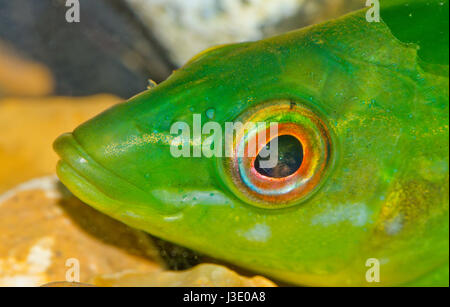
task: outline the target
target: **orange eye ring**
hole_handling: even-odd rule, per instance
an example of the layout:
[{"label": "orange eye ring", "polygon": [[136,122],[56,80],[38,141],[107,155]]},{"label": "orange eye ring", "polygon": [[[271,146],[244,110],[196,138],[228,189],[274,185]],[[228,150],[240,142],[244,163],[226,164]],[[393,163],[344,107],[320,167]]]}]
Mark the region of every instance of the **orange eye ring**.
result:
[{"label": "orange eye ring", "polygon": [[[238,197],[247,202],[258,207],[269,208],[282,208],[297,204],[311,196],[314,191],[318,189],[330,165],[332,140],[328,129],[324,122],[314,113],[303,105],[294,104],[290,101],[282,100],[260,105],[254,112],[244,114],[237,119],[244,124],[242,129],[235,134],[233,156],[225,159],[224,169],[231,179],[232,189]],[[279,136],[292,136],[302,144],[303,154],[300,166],[290,175],[280,178],[270,177],[259,173],[255,167],[256,155],[249,154],[255,151],[251,148],[256,144],[256,153],[260,153],[263,148],[270,142]],[[276,135],[271,135],[270,126],[276,123],[278,130]],[[259,139],[263,134],[263,141]]]}]

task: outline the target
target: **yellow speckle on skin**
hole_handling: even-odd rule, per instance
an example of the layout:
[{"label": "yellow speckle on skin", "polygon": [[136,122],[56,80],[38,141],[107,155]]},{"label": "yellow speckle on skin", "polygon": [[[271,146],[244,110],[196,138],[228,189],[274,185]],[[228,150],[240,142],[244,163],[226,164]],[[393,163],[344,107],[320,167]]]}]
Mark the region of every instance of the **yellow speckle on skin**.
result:
[{"label": "yellow speckle on skin", "polygon": [[417,224],[426,219],[429,214],[434,210],[440,210],[437,206],[433,207],[433,203],[439,200],[440,195],[443,195],[440,190],[445,188],[424,180],[408,180],[400,183],[396,182],[392,187],[381,210],[376,229],[377,233],[388,235],[394,235],[398,234],[413,223]]},{"label": "yellow speckle on skin", "polygon": [[105,154],[110,155],[118,154],[125,152],[130,148],[134,146],[143,146],[147,144],[155,144],[160,143],[158,144],[170,145],[173,138],[173,136],[162,133],[152,133],[150,134],[145,134],[141,136],[132,136],[128,138],[125,142],[119,144],[113,143],[108,145],[105,150]]}]

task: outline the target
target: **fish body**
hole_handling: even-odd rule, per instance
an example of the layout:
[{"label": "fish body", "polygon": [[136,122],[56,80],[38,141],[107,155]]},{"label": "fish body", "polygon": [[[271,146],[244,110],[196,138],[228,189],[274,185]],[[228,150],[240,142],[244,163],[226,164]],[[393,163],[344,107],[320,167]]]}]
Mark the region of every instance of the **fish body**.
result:
[{"label": "fish body", "polygon": [[[448,135],[449,110],[448,75],[448,1],[400,1],[382,1],[380,22],[367,22],[367,9],[321,24],[260,41],[222,46],[202,53],[157,86],[113,107],[56,140],[54,147],[61,159],[57,167],[58,178],[80,199],[97,209],[127,224],[162,238],[217,258],[292,284],[321,286],[422,285],[448,285],[449,218]],[[216,122],[223,132],[229,122],[277,122],[285,135],[292,135],[302,143],[302,164],[293,174],[279,178],[262,175],[255,170],[254,160],[237,159],[235,149],[251,136],[244,131],[237,132],[231,144],[221,143],[223,152],[232,145],[231,156],[194,157],[196,142],[189,142],[189,157],[174,157],[171,147],[175,136],[171,133],[174,123],[185,123],[191,128],[195,126],[199,115],[203,123]]]}]

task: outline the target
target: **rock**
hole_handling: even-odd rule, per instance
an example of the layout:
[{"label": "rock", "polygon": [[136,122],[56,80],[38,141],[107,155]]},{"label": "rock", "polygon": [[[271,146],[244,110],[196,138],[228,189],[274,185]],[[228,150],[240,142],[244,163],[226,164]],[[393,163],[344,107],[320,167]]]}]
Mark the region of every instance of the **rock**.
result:
[{"label": "rock", "polygon": [[111,274],[131,269],[142,274],[162,270],[164,265],[150,236],[140,231],[133,229],[94,210],[77,199],[61,186],[56,177],[50,176],[29,181],[0,196],[0,286],[39,286],[51,282],[62,281],[87,283],[95,276],[103,274]]},{"label": "rock", "polygon": [[59,97],[25,98],[0,98],[0,166],[0,193],[30,179],[53,174],[58,159],[52,148],[52,144],[56,137],[65,132],[71,131],[78,125],[116,103],[121,101],[119,97],[104,94],[80,98]]},{"label": "rock", "polygon": [[126,0],[130,6],[159,41],[168,50],[171,60],[178,65],[182,65],[196,54],[213,46],[232,43],[257,40],[292,30],[298,29],[304,26],[338,16],[348,11],[362,6],[360,0],[215,0],[166,0],[162,1],[154,0]]},{"label": "rock", "polygon": [[204,0],[187,1],[183,0],[167,0],[163,1],[139,0],[126,0],[168,51],[172,59],[176,64],[181,65],[188,61],[194,55],[212,46],[229,43],[261,39],[263,35],[263,27],[273,25],[283,19],[294,15],[306,1],[302,0],[252,0],[248,1],[234,0],[220,0],[216,1]]},{"label": "rock", "polygon": [[95,287],[94,285],[82,283],[74,282],[51,282],[40,286],[43,287]]},{"label": "rock", "polygon": [[200,264],[188,270],[175,272],[171,271],[151,272],[153,273],[143,274],[132,272],[127,272],[119,274],[99,276],[93,279],[93,284],[100,286],[145,286],[184,287],[272,287],[276,286],[275,284],[262,276],[246,277],[242,276],[231,270],[221,265],[213,264]]}]

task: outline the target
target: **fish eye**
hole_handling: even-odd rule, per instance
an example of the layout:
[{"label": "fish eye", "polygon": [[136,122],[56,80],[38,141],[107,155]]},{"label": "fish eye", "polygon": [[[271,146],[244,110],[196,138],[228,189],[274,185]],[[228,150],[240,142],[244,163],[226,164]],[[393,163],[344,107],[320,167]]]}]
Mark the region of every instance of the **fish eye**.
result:
[{"label": "fish eye", "polygon": [[300,141],[292,135],[283,135],[281,136],[277,136],[274,141],[270,141],[266,146],[266,150],[270,151],[271,145],[275,142],[277,142],[278,150],[278,159],[277,164],[273,167],[263,167],[262,161],[268,161],[267,157],[263,158],[259,153],[254,162],[254,169],[261,175],[272,178],[285,178],[295,173],[301,166],[303,159],[303,147]]},{"label": "fish eye", "polygon": [[321,186],[332,163],[333,157],[333,144],[331,134],[322,116],[302,103],[289,100],[277,100],[263,103],[244,112],[234,121],[242,124],[233,137],[231,154],[225,158],[221,164],[225,182],[235,195],[245,202],[257,207],[274,209],[288,207],[299,204],[309,198]]}]

